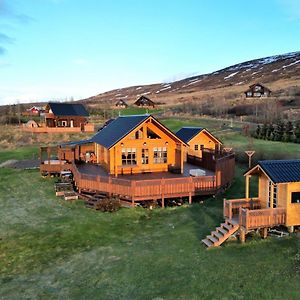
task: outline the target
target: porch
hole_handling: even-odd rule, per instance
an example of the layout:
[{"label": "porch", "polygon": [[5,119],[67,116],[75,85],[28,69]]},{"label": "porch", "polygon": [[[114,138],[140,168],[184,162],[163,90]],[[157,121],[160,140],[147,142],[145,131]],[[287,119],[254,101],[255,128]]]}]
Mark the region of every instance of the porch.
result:
[{"label": "porch", "polygon": [[223,213],[225,219],[237,221],[240,227],[246,232],[251,230],[263,228],[269,228],[281,225],[285,225],[286,221],[286,209],[281,207],[271,208],[262,208],[262,201],[258,198],[244,198],[238,199],[228,200],[224,199],[224,208]]}]

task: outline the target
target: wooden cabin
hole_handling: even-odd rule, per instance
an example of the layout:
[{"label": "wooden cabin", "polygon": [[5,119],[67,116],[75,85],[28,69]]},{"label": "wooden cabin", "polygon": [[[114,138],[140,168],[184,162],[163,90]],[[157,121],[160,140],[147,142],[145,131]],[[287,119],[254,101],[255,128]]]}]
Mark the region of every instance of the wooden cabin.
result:
[{"label": "wooden cabin", "polygon": [[78,103],[59,103],[51,102],[46,105],[44,116],[46,121],[38,127],[24,127],[24,131],[25,130],[37,133],[49,133],[78,132],[94,132],[94,125],[88,122],[89,115],[87,111],[83,105]]},{"label": "wooden cabin", "polygon": [[[224,200],[224,212],[225,222],[207,237],[203,242],[209,247],[218,246],[227,239],[230,235],[239,230],[241,240],[245,242],[245,235],[250,231],[260,229],[263,237],[266,238],[268,229],[277,226],[286,226],[291,233],[296,226],[300,226],[300,160],[266,160],[259,163],[244,174],[245,178],[245,198],[241,199]],[[258,189],[256,197],[250,197],[250,181],[253,176],[258,176]]]},{"label": "wooden cabin", "polygon": [[[161,199],[163,207],[165,198],[188,197],[191,204],[193,195],[211,195],[228,186],[233,179],[235,159],[233,154],[224,153],[223,155],[211,151],[208,161],[209,167],[205,171],[202,166],[203,160],[192,163],[184,163],[184,157],[185,149],[188,145],[151,115],[120,116],[109,123],[91,138],[87,140],[62,144],[56,147],[41,147],[41,162],[40,169],[42,174],[54,174],[64,170],[71,170],[74,176],[75,185],[79,191],[86,191],[101,192],[122,197],[133,203],[137,201],[154,200]],[[199,170],[204,171],[203,173],[199,172],[190,173]]]},{"label": "wooden cabin", "polygon": [[139,97],[134,103],[134,105],[141,107],[150,107],[154,108],[155,106],[155,102],[151,100],[147,97],[143,95]]},{"label": "wooden cabin", "polygon": [[80,156],[82,152],[86,152],[81,148],[91,145],[96,156],[96,162],[108,171],[108,173],[115,176],[122,174],[133,174],[149,172],[166,172],[171,168],[178,169],[180,173],[183,172],[183,149],[186,145],[179,138],[152,116],[148,115],[138,115],[136,116],[121,116],[115,119],[84,144],[80,143],[78,152]]},{"label": "wooden cabin", "polygon": [[127,108],[128,106],[128,104],[122,99],[118,100],[115,104],[115,107],[118,108]]},{"label": "wooden cabin", "polygon": [[256,83],[248,87],[250,88],[244,92],[246,98],[256,98],[265,97],[269,97],[272,91],[263,85],[259,83]]},{"label": "wooden cabin", "polygon": [[175,133],[175,134],[189,146],[186,148],[185,159],[186,161],[187,155],[197,156],[196,157],[202,158],[204,149],[212,150],[217,152],[221,150],[222,142],[218,139],[205,128],[195,127],[183,127]]}]

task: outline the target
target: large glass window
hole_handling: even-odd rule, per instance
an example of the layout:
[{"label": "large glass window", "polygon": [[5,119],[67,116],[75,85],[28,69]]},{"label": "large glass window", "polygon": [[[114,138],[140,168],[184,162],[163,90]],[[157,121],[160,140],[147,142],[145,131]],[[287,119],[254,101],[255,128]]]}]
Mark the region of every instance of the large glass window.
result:
[{"label": "large glass window", "polygon": [[136,165],[136,149],[134,148],[123,148],[122,151],[122,165]]},{"label": "large glass window", "polygon": [[157,148],[153,148],[153,162],[157,164],[166,163],[167,163],[167,148],[165,147],[155,147]]},{"label": "large glass window", "polygon": [[291,195],[291,203],[300,203],[300,192],[292,192]]}]

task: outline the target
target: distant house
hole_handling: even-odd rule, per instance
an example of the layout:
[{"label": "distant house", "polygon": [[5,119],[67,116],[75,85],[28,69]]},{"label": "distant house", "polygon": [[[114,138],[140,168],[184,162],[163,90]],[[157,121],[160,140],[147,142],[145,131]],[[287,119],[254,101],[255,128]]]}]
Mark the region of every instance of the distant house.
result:
[{"label": "distant house", "polygon": [[115,105],[117,108],[127,108],[128,106],[128,104],[123,100],[121,99],[117,101]]},{"label": "distant house", "polygon": [[[59,103],[51,102],[46,105],[44,116],[46,122],[37,128],[33,126],[29,128],[31,132],[48,133],[73,132],[94,132],[94,125],[89,123],[88,120],[89,114],[83,105],[78,103]],[[28,125],[24,128],[28,130]]]},{"label": "distant house", "polygon": [[45,111],[46,110],[42,107],[32,106],[32,107],[28,109],[24,112],[21,114],[24,116],[38,116],[42,115]]},{"label": "distant house", "polygon": [[134,104],[137,106],[142,107],[153,107],[153,108],[155,107],[155,103],[147,97],[143,95],[142,96],[138,98]]},{"label": "distant house", "polygon": [[265,97],[269,97],[271,93],[271,90],[259,83],[256,83],[248,87],[250,88],[244,92],[247,99],[248,98]]},{"label": "distant house", "polygon": [[47,104],[45,112],[45,119],[46,127],[80,127],[86,123],[88,118],[89,114],[85,108],[82,104],[58,103],[51,103],[51,102]]},{"label": "distant house", "polygon": [[197,127],[182,127],[178,132],[177,130],[176,136],[180,138],[183,141],[189,146],[186,151],[186,154],[195,156],[200,157],[202,157],[202,152],[206,149],[215,151],[219,151],[223,143],[219,140],[205,128]]}]

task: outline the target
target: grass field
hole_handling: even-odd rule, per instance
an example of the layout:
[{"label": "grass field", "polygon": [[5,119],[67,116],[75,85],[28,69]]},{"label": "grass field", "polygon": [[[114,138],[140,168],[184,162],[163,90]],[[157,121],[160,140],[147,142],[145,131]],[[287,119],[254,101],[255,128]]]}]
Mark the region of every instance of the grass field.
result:
[{"label": "grass field", "polygon": [[[37,171],[23,171],[0,168],[0,299],[299,299],[300,262],[299,243],[299,233],[285,238],[270,238],[263,240],[254,235],[243,245],[235,241],[229,242],[220,248],[207,251],[200,241],[204,237],[222,221],[222,197],[243,197],[243,167],[238,167],[236,179],[232,187],[224,195],[190,206],[150,210],[140,209],[123,209],[113,214],[98,212],[84,208],[83,203],[79,201],[70,203],[55,197],[53,186],[54,179],[43,179]],[[29,148],[22,151],[0,152],[0,161],[16,155],[20,158],[29,155],[35,149]]]}]

